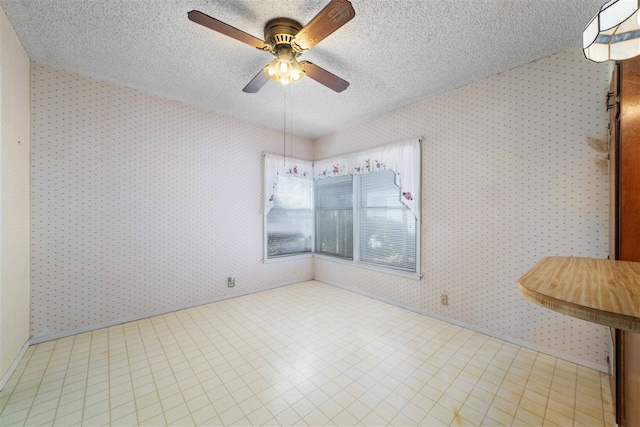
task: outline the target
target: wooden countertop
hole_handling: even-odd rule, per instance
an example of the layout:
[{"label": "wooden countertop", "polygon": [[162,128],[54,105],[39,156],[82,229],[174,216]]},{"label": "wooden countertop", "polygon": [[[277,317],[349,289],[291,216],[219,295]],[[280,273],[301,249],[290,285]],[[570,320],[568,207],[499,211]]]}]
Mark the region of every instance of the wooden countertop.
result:
[{"label": "wooden countertop", "polygon": [[640,332],[640,263],[572,257],[547,257],[540,261],[519,279],[519,291],[522,296],[545,307],[571,316],[616,328]]}]

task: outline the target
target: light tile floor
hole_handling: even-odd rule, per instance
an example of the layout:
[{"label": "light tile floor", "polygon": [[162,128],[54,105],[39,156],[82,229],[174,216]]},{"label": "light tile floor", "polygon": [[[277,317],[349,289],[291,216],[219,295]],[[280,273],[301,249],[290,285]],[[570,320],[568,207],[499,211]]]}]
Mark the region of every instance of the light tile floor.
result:
[{"label": "light tile floor", "polygon": [[27,425],[367,425],[583,425],[588,426],[615,425],[607,375],[562,360],[318,282],[304,282],[31,346],[0,395],[0,426]]}]

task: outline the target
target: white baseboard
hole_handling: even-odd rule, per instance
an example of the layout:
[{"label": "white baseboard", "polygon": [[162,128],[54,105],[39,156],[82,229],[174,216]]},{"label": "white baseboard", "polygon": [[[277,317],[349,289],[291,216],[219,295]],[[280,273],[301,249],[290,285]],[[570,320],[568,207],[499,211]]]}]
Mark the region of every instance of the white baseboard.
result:
[{"label": "white baseboard", "polygon": [[608,373],[608,365],[601,365],[594,362],[570,355],[531,343],[521,340],[470,324],[453,319],[395,301],[353,288],[330,281],[315,279],[316,281],[340,288],[355,293],[411,311],[468,329],[514,344],[573,363],[605,373]]},{"label": "white baseboard", "polygon": [[11,365],[10,365],[8,370],[0,379],[0,392],[4,387],[13,373],[14,373],[17,367],[23,358],[26,351],[30,345],[30,343],[28,340],[23,346]]},{"label": "white baseboard", "polygon": [[271,285],[258,289],[226,295],[184,304],[141,314],[125,318],[122,318],[96,324],[89,325],[81,328],[33,337],[29,340],[28,344],[31,345],[92,331],[121,324],[139,320],[180,310],[189,308],[247,295],[280,287],[302,282],[313,279],[300,279]]}]

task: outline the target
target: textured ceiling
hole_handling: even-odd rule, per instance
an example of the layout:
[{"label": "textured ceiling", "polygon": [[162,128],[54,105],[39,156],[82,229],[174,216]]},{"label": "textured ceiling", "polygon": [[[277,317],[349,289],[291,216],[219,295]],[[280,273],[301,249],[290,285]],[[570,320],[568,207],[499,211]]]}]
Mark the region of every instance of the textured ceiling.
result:
[{"label": "textured ceiling", "polygon": [[280,16],[294,18],[305,25],[329,0],[0,0],[1,4],[32,61],[108,81],[277,129],[282,129],[286,90],[287,110],[293,109],[293,132],[313,139],[365,120],[558,52],[581,45],[582,30],[605,0],[351,0],[356,17],[302,57],[350,81],[347,91],[336,93],[308,78],[288,88],[270,82],[256,94],[243,94],[242,89],[273,56],[191,22],[187,18],[188,10],[199,10],[259,38],[263,38],[263,26],[269,19]]}]

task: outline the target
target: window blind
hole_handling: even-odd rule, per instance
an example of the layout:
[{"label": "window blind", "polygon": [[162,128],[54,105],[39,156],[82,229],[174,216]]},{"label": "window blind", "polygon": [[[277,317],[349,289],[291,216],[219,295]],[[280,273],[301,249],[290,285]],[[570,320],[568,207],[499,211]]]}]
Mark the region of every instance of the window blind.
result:
[{"label": "window blind", "polygon": [[313,180],[288,176],[280,176],[274,189],[273,200],[273,205],[266,218],[267,238],[267,258],[273,258],[286,255],[311,252],[311,247],[313,228]]},{"label": "window blind", "polygon": [[358,200],[359,204],[359,255],[360,261],[409,271],[416,271],[416,218],[412,213],[401,201],[401,191],[395,183],[395,173],[387,171],[358,175],[360,180]]},{"label": "window blind", "polygon": [[353,176],[348,175],[315,181],[316,246],[314,250],[318,253],[353,260]]}]

